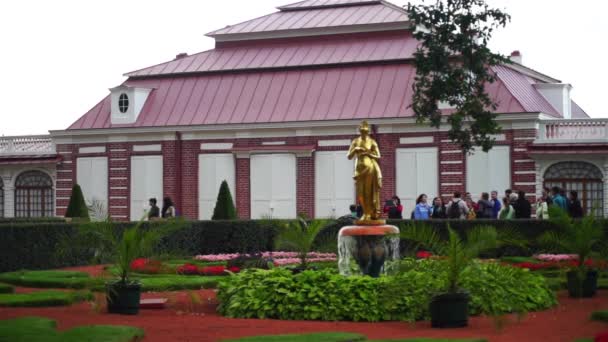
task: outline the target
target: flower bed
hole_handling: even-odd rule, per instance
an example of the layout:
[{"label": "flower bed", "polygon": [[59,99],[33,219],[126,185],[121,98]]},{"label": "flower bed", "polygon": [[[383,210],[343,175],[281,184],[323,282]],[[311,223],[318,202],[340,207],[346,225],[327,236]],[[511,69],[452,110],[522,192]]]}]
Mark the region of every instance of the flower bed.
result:
[{"label": "flower bed", "polygon": [[177,273],[184,275],[192,275],[215,276],[226,275],[230,272],[233,273],[237,273],[241,270],[237,267],[227,267],[222,265],[214,266],[199,267],[196,265],[190,264],[186,264],[177,268]]},{"label": "flower bed", "polygon": [[[275,265],[283,265],[298,264],[300,260],[298,252],[276,251],[274,252],[264,252],[260,253],[261,257],[270,261],[273,261]],[[242,257],[249,257],[253,255],[249,254],[230,253],[228,254],[220,254],[198,255],[194,257],[195,260],[202,261],[216,262],[219,261],[230,261]],[[338,260],[336,254],[332,253],[311,252],[307,254],[307,260],[310,262],[334,262]]]},{"label": "flower bed", "polygon": [[[566,269],[579,267],[580,263],[578,260],[578,256],[573,254],[541,254],[533,256],[533,258],[538,261],[529,261],[512,263],[509,265],[516,267],[529,269],[533,271],[537,270],[556,269]],[[589,267],[601,269],[605,269],[608,265],[606,261],[600,260],[587,259],[584,264]]]}]

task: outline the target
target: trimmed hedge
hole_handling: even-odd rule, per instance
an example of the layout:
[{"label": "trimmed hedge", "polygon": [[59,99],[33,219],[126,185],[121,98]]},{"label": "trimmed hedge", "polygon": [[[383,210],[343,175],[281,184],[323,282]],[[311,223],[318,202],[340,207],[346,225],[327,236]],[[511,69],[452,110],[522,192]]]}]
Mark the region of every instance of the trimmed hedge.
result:
[{"label": "trimmed hedge", "polygon": [[28,293],[10,294],[0,294],[0,307],[37,307],[60,306],[66,306],[74,303],[92,299],[93,298],[91,293],[87,291],[75,292],[68,292],[52,290],[48,290],[46,291],[41,291]]},{"label": "trimmed hedge", "polygon": [[[15,222],[0,221],[0,237],[0,272],[14,271],[21,269],[47,269],[90,264],[96,248],[81,241],[71,241],[67,253],[57,253],[61,242],[71,239],[74,235],[77,223],[55,222],[25,222],[16,219]],[[160,247],[164,251],[179,255],[188,256],[203,254],[272,251],[274,247],[274,240],[283,223],[264,220],[243,220],[219,221],[187,221],[183,228],[164,239]],[[488,224],[499,228],[514,227],[532,241],[545,231],[558,229],[553,223],[547,221],[531,220],[512,220],[508,221],[492,220],[430,220],[423,223],[433,225],[439,232],[446,233],[448,224],[457,231],[463,232],[479,224]],[[340,219],[333,222],[321,231],[317,241],[325,241],[329,238],[335,239],[340,228],[353,223],[350,219]],[[499,255],[518,255],[531,254],[540,250],[536,245],[527,251],[515,250],[500,251]],[[389,223],[397,226],[413,222],[408,220],[389,220]],[[133,223],[115,223],[117,230],[133,225]],[[148,230],[160,223],[145,223],[142,227]],[[603,220],[598,223],[608,228],[608,220]],[[402,243],[402,247],[406,248],[408,244]]]}]

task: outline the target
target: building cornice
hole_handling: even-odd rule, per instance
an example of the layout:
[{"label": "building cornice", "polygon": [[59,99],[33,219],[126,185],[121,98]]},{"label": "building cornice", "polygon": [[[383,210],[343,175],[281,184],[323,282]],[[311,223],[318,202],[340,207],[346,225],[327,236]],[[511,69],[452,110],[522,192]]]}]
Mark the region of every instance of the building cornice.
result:
[{"label": "building cornice", "polygon": [[[236,124],[193,126],[145,127],[75,130],[63,130],[49,131],[56,144],[83,143],[100,143],[150,141],[167,141],[176,140],[176,132],[180,132],[183,140],[201,140],[284,137],[295,136],[328,136],[353,135],[357,133],[357,128],[360,123],[361,119],[347,120],[317,121],[252,124]],[[368,119],[369,124],[376,125],[379,133],[430,132],[445,131],[449,130],[449,125],[443,124],[439,129],[431,127],[427,124],[417,124],[415,118],[410,117],[406,118],[390,118]],[[538,113],[511,113],[498,115],[497,120],[504,129],[536,129],[542,114]]]}]

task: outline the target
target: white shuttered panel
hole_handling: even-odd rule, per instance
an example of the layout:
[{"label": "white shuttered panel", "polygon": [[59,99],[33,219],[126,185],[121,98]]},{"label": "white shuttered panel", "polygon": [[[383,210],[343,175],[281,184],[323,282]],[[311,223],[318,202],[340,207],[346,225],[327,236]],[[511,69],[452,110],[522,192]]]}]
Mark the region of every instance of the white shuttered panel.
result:
[{"label": "white shuttered panel", "polygon": [[409,218],[411,212],[415,206],[415,201],[418,195],[425,193],[429,198],[429,203],[438,193],[438,152],[436,147],[429,147],[427,148],[405,148],[396,150],[396,186],[397,194],[400,198],[404,207],[403,218]]},{"label": "white shuttered panel", "polygon": [[94,202],[98,202],[102,203],[105,209],[108,210],[108,161],[107,157],[89,157],[85,158],[77,158],[77,184],[79,184],[83,192],[84,198],[88,206]]},{"label": "white shuttered panel", "polygon": [[235,163],[233,154],[199,154],[199,172],[198,176],[199,184],[199,219],[204,220],[211,219],[215,206],[221,183],[226,179],[234,202],[236,194],[235,189]]},{"label": "white shuttered panel", "polygon": [[506,189],[510,188],[511,179],[510,178],[510,153],[509,146],[494,146],[489,152],[477,151],[474,154],[467,157],[467,191],[471,192],[473,198],[478,199],[482,192],[489,192],[495,190],[500,194]]},{"label": "white shuttered panel", "polygon": [[315,152],[315,216],[319,218],[335,218],[343,215],[349,213],[349,206],[355,203],[355,194],[354,181],[352,178],[354,166],[354,161],[346,159],[346,151],[332,151],[328,152]]},{"label": "white shuttered panel", "polygon": [[131,196],[130,207],[130,219],[134,221],[140,220],[144,215],[146,211],[149,207],[148,202],[150,198],[156,198],[159,209],[162,205],[163,195],[163,163],[162,156],[133,156],[131,159],[131,187],[130,192]]},{"label": "white shuttered panel", "polygon": [[292,154],[255,154],[250,157],[251,171],[251,218],[256,219],[270,216],[274,218],[296,218],[296,157]]}]

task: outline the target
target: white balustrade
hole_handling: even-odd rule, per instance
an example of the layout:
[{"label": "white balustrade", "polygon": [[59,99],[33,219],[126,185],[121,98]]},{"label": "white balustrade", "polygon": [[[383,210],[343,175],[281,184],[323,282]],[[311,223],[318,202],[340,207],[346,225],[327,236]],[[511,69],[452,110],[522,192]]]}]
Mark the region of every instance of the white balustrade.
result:
[{"label": "white balustrade", "polygon": [[55,153],[55,146],[50,136],[46,135],[40,135],[36,136],[24,136],[0,137],[0,155],[27,155],[46,154]]},{"label": "white balustrade", "polygon": [[608,141],[608,119],[582,119],[578,120],[561,120],[541,121],[538,138],[536,142],[543,143],[555,143],[562,142],[575,143],[577,142]]}]

